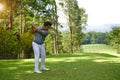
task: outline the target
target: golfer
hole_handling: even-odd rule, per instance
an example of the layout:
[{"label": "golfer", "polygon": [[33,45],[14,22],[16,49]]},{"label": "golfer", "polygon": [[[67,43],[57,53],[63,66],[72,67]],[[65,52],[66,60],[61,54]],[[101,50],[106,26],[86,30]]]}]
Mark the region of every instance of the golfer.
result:
[{"label": "golfer", "polygon": [[35,34],[34,39],[32,43],[32,45],[34,53],[34,62],[35,66],[34,69],[34,73],[42,73],[39,69],[39,58],[41,55],[41,70],[49,70],[49,68],[46,68],[45,65],[45,60],[46,56],[44,44],[45,39],[49,32],[48,30],[50,29],[52,24],[50,24],[52,23],[48,21],[46,22],[45,22],[43,26],[40,26],[36,27],[33,22],[31,25],[32,25],[32,30]]}]

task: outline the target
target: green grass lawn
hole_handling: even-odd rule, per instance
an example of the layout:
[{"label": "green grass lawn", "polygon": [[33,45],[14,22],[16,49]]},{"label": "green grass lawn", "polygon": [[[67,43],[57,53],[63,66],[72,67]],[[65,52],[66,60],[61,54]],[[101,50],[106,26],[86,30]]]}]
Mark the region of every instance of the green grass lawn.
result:
[{"label": "green grass lawn", "polygon": [[111,47],[111,46],[104,44],[89,44],[85,45],[82,45],[82,47],[84,50],[84,52],[88,52],[91,53],[89,52],[96,53],[116,53],[116,50]]},{"label": "green grass lawn", "polygon": [[117,56],[120,56],[118,53],[117,55],[117,50],[110,46],[105,44],[89,44],[85,45],[82,45],[83,52],[92,53],[101,53],[99,54],[105,53]]},{"label": "green grass lawn", "polygon": [[42,74],[37,74],[33,73],[34,64],[33,59],[29,59],[13,60],[0,60],[0,80],[120,80],[120,57],[118,57],[108,54],[89,53],[88,53],[81,53],[77,54],[73,54],[67,55],[69,54],[53,55],[47,56],[46,65],[52,70],[48,71],[43,71]]}]

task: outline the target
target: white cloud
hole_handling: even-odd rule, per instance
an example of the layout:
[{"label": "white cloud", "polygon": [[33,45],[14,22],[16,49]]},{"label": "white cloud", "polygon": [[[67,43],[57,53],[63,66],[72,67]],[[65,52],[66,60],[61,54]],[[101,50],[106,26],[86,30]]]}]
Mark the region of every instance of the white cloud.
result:
[{"label": "white cloud", "polygon": [[120,0],[78,0],[80,8],[81,7],[82,7],[86,9],[86,13],[88,14],[88,25],[96,25],[109,24],[116,23],[116,24],[120,23],[120,9],[119,11],[120,5],[119,6]]}]

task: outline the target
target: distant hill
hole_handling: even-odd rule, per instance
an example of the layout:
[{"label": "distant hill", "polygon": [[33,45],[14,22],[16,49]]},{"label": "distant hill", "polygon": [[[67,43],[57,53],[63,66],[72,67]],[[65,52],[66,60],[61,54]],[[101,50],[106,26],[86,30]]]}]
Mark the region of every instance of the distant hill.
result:
[{"label": "distant hill", "polygon": [[103,25],[97,25],[99,26],[90,25],[86,26],[86,30],[83,30],[83,32],[95,31],[98,32],[107,32],[111,31],[113,27],[120,26],[120,24],[105,24]]},{"label": "distant hill", "polygon": [[[85,27],[87,28],[82,31],[84,32],[88,32],[92,31],[99,32],[107,32],[111,31],[113,27],[120,26],[120,24],[103,24],[105,25],[100,25],[94,26],[96,25],[89,25]],[[68,30],[69,32],[69,28],[67,24],[62,24],[63,26],[63,28],[60,28],[59,26],[59,30],[63,33],[67,32]]]}]

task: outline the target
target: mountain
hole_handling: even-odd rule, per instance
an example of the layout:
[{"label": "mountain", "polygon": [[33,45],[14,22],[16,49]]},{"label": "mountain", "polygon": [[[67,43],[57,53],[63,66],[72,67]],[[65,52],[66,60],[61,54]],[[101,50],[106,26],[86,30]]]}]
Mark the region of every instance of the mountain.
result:
[{"label": "mountain", "polygon": [[[111,31],[113,27],[115,27],[120,26],[120,24],[104,24],[102,25],[90,25],[86,26],[86,29],[83,29],[83,32],[88,32],[92,31],[99,32],[107,32]],[[69,27],[65,24],[61,24],[63,25],[63,28],[58,27],[60,28],[58,29],[63,33],[67,33],[65,32],[69,31]]]},{"label": "mountain", "polygon": [[90,25],[86,26],[86,29],[82,31],[85,32],[93,31],[98,32],[107,32],[111,31],[113,27],[120,26],[120,24],[106,24],[102,25]]}]

